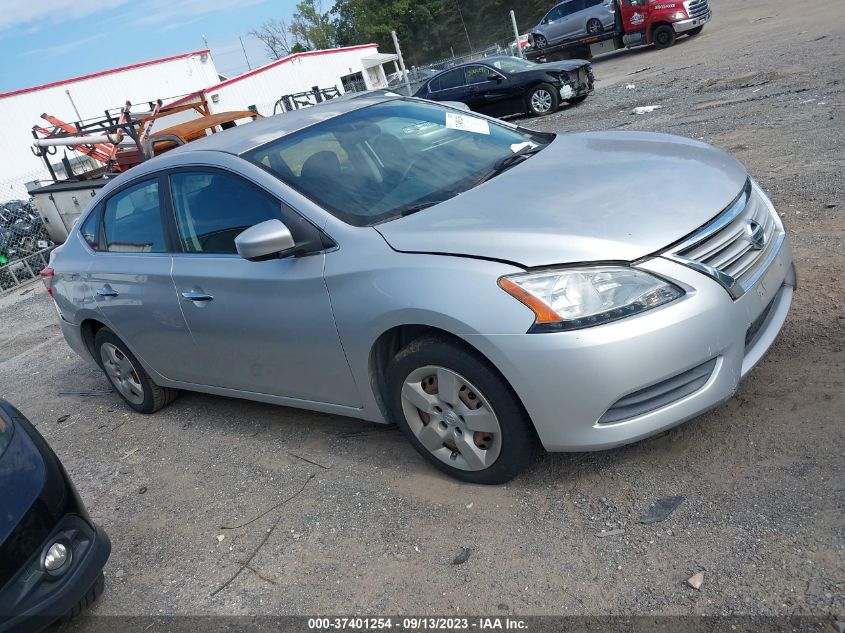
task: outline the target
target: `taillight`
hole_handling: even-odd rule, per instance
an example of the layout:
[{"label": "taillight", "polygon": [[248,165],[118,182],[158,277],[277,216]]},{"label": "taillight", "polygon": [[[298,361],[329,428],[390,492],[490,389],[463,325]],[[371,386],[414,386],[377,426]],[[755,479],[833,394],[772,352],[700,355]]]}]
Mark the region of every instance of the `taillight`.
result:
[{"label": "taillight", "polygon": [[43,282],[49,296],[53,297],[53,291],[52,286],[55,273],[54,269],[48,266],[41,270],[39,274],[40,277]]}]

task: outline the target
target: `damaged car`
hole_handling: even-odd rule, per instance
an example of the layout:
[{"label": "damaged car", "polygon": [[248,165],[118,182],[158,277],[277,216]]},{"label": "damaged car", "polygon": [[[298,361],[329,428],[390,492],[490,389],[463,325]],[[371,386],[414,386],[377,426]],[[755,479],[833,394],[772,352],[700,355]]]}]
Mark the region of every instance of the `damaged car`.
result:
[{"label": "damaged car", "polygon": [[544,116],[555,112],[563,102],[574,104],[582,101],[593,91],[594,77],[590,63],[583,60],[568,60],[540,64],[515,57],[497,56],[457,66],[440,73],[421,86],[414,96],[421,98],[443,102],[463,102],[473,111],[496,117],[527,114],[537,116]]}]

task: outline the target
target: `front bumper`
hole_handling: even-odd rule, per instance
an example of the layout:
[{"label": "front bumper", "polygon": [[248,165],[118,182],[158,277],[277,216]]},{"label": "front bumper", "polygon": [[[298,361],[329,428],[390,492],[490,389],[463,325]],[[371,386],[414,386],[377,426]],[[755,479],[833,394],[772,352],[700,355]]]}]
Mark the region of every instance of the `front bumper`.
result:
[{"label": "front bumper", "polygon": [[[69,613],[92,588],[97,581],[110,554],[111,546],[110,540],[103,530],[76,515],[66,515],[42,544],[35,554],[0,593],[0,633],[22,633],[40,631],[58,619]],[[71,552],[67,568],[60,576],[52,576],[42,568],[42,560],[47,548],[58,540],[66,544]]]},{"label": "front bumper", "polygon": [[[522,400],[545,448],[550,451],[580,451],[606,449],[632,442],[674,426],[710,410],[733,395],[740,381],[767,352],[784,324],[795,287],[795,273],[788,237],[761,279],[736,301],[714,280],[683,265],[658,256],[639,267],[676,282],[688,292],[682,299],[639,316],[593,328],[545,334],[473,336],[469,340],[497,366]],[[710,373],[696,391],[635,416],[608,423],[606,414],[621,400],[704,366]]]},{"label": "front bumper", "polygon": [[676,34],[682,34],[705,24],[712,19],[712,11],[709,11],[707,14],[699,18],[689,19],[673,23],[673,27]]}]

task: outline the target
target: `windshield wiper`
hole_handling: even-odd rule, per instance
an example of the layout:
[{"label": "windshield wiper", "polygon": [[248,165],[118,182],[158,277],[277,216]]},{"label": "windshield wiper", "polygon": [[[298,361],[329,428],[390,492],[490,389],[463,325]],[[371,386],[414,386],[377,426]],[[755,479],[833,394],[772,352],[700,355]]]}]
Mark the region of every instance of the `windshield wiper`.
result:
[{"label": "windshield wiper", "polygon": [[407,206],[399,209],[390,217],[394,218],[407,216],[441,203],[445,201],[444,199],[437,199],[439,200],[428,201]]},{"label": "windshield wiper", "polygon": [[525,147],[513,153],[502,158],[496,162],[491,170],[475,182],[473,186],[477,186],[498,175],[505,171],[518,161],[525,159],[537,153],[546,147],[543,145],[526,145]]}]

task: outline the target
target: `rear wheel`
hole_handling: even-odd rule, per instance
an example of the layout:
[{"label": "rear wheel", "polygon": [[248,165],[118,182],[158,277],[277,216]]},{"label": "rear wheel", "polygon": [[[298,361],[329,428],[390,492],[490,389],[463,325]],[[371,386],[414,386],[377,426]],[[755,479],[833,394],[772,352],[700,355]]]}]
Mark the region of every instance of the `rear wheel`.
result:
[{"label": "rear wheel", "polygon": [[591,18],[593,19],[588,20],[586,27],[586,32],[590,35],[596,35],[601,33],[605,30],[600,20],[595,18]]},{"label": "rear wheel", "polygon": [[411,343],[396,355],[389,365],[387,376],[388,401],[391,414],[404,434],[421,455],[440,470],[459,480],[481,484],[499,484],[510,480],[526,467],[536,454],[538,445],[531,423],[520,402],[502,377],[480,356],[448,340],[437,338],[424,338]]},{"label": "rear wheel", "polygon": [[178,394],[178,390],[158,386],[154,383],[138,361],[123,342],[110,330],[104,327],[97,332],[94,339],[94,346],[96,357],[113,387],[129,406],[141,413],[153,413],[175,400]]},{"label": "rear wheel", "polygon": [[527,96],[527,102],[529,113],[538,116],[545,116],[557,110],[559,103],[557,91],[554,87],[545,83],[536,85],[530,90]]},{"label": "rear wheel", "polygon": [[670,25],[664,24],[654,29],[652,36],[652,40],[656,49],[663,49],[671,47],[675,43],[676,37],[674,29]]}]

